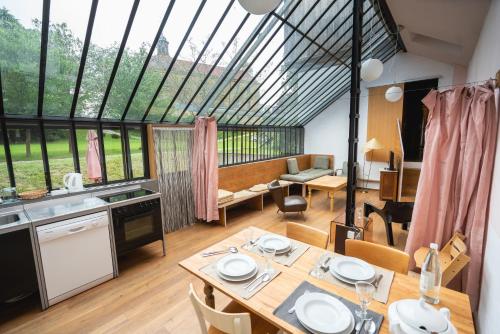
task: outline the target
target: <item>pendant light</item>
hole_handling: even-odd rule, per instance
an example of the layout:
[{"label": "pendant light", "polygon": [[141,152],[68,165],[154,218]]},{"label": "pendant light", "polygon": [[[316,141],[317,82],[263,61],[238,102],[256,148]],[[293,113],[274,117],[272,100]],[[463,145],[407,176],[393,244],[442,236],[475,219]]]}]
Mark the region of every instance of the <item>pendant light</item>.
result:
[{"label": "pendant light", "polygon": [[395,52],[394,50],[393,61],[391,67],[391,73],[393,73],[393,85],[386,90],[385,95],[386,100],[390,102],[394,103],[398,101],[402,98],[403,94],[403,90],[398,86],[396,84],[396,73],[394,70],[394,66],[396,61],[397,49],[399,39],[399,34],[401,26],[398,25],[396,35]]},{"label": "pendant light", "polygon": [[248,12],[251,14],[260,15],[266,14],[269,13],[275,9],[280,4],[281,0],[239,0],[240,5]]},{"label": "pendant light", "polygon": [[373,21],[375,14],[376,9],[374,8],[370,22],[371,27],[370,28],[370,33],[369,50],[370,58],[364,61],[361,66],[360,76],[362,80],[368,82],[376,80],[380,77],[383,71],[383,62],[376,58],[373,58],[373,48],[372,44],[373,38]]}]

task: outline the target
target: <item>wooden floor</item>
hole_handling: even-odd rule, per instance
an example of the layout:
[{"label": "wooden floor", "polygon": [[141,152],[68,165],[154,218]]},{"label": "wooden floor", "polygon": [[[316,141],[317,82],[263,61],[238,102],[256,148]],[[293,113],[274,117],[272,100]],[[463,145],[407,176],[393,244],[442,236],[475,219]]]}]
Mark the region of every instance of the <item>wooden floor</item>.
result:
[{"label": "wooden floor", "polygon": [[[43,312],[33,301],[22,304],[15,310],[0,310],[0,333],[200,333],[193,309],[187,296],[188,286],[191,281],[199,293],[203,293],[201,283],[177,265],[179,261],[244,228],[253,225],[274,232],[284,234],[286,220],[301,222],[329,232],[330,220],[339,215],[345,210],[345,192],[336,193],[335,210],[333,214],[329,211],[329,202],[325,192],[315,192],[313,196],[313,209],[306,211],[304,217],[291,215],[284,218],[276,213],[276,207],[267,198],[264,213],[242,208],[236,208],[228,212],[228,224],[227,228],[206,224],[198,224],[167,235],[167,257],[161,257],[161,243],[155,243],[131,253],[120,260],[120,277],[110,281],[58,304]],[[379,243],[386,244],[385,232],[382,220],[377,217],[374,221],[372,241]],[[378,200],[378,192],[371,191],[367,194],[357,193],[357,203],[368,201],[382,208],[383,203]],[[401,230],[399,224],[394,224],[394,237],[397,248],[404,248],[407,232]],[[222,308],[228,301],[226,297],[216,292],[216,308]]]}]

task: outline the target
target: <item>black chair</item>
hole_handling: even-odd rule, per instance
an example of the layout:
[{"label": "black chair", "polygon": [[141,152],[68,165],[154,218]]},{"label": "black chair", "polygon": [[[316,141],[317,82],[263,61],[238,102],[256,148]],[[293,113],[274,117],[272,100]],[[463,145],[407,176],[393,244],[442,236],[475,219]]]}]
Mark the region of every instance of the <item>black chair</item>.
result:
[{"label": "black chair", "polygon": [[370,214],[374,212],[381,216],[384,221],[386,230],[387,241],[390,246],[394,246],[394,242],[392,228],[392,223],[399,223],[403,224],[402,228],[406,231],[411,220],[414,204],[413,202],[401,202],[387,201],[382,209],[380,209],[369,203],[364,203],[364,216],[367,218]]},{"label": "black chair", "polygon": [[284,192],[282,187],[277,180],[276,180],[268,184],[268,189],[271,194],[274,201],[278,207],[278,212],[280,211],[284,213],[293,212],[304,212],[307,208],[307,201],[302,196],[294,195],[288,196],[284,196]]}]

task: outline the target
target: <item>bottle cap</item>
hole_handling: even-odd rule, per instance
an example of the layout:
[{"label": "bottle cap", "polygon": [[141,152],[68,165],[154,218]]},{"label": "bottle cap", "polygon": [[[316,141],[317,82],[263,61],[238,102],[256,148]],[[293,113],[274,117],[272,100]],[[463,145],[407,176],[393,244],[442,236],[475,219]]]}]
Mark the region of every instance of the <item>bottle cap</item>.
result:
[{"label": "bottle cap", "polygon": [[431,243],[430,246],[431,249],[438,250],[438,244],[436,243]]}]

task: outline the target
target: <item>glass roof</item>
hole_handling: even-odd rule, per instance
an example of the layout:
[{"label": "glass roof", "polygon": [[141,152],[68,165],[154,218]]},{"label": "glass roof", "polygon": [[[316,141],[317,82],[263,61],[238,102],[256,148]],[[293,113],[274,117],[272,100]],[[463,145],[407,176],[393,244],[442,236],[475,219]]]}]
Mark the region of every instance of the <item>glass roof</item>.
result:
[{"label": "glass roof", "polygon": [[[220,124],[259,126],[301,126],[307,123],[342,95],[349,90],[352,37],[352,0],[284,0],[271,14],[259,16],[248,14],[236,0],[83,0],[77,2],[60,0],[2,0],[0,11],[0,52],[1,112],[9,116],[36,116],[45,118],[118,120],[136,122],[192,123],[196,115],[214,115]],[[365,0],[363,23],[363,59],[374,56],[386,62],[394,53],[396,36],[390,33],[377,1]]]}]

